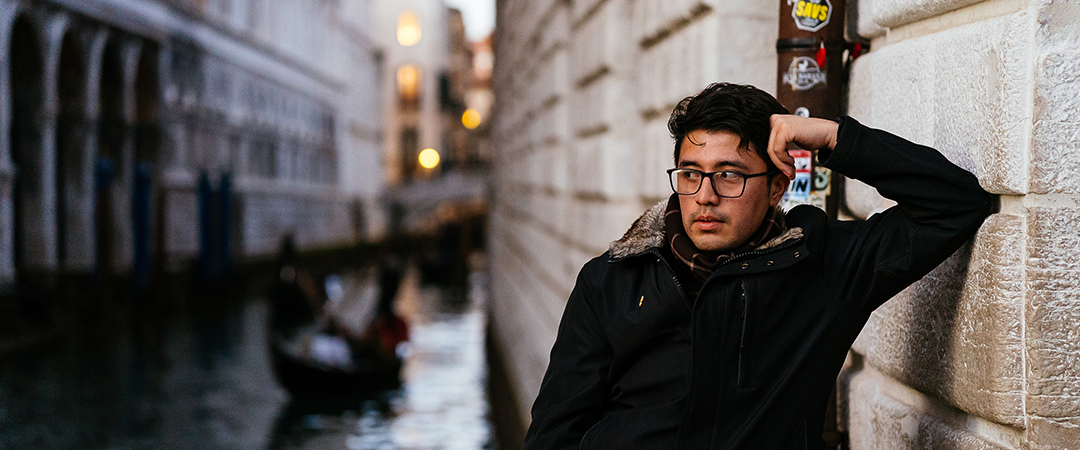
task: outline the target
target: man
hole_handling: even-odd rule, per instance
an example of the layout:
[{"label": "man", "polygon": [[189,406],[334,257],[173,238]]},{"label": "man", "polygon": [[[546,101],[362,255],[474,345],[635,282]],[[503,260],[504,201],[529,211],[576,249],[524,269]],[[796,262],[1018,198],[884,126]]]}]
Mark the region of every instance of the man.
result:
[{"label": "man", "polygon": [[[547,371],[533,409],[525,447],[532,449],[820,449],[827,399],[850,346],[875,308],[934,268],[971,237],[991,210],[992,201],[973,175],[955,166],[937,152],[843,117],[840,122],[792,116],[770,95],[751,86],[715,84],[677,104],[668,124],[675,141],[675,168],[669,171],[674,194],[642,215],[608,252],[583,266],[565,309]],[[817,151],[818,160],[838,172],[869,184],[899,204],[862,222],[832,222],[817,208],[802,205],[785,214],[776,207],[795,172],[788,144]]]}]

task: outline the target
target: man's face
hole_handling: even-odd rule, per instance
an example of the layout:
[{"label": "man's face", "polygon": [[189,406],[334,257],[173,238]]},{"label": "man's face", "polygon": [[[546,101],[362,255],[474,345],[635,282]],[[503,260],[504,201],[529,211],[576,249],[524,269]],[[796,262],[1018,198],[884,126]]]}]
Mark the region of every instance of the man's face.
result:
[{"label": "man's face", "polygon": [[[737,248],[749,240],[762,222],[769,207],[777,205],[786,189],[787,179],[782,175],[747,178],[743,196],[735,198],[721,198],[714,192],[711,178],[705,178],[699,191],[692,195],[679,195],[683,226],[695,246],[702,251],[729,251]],[[696,130],[687,135],[681,143],[678,168],[691,168],[709,172],[728,170],[749,174],[761,173],[767,170],[767,164],[751,149],[738,150],[739,138],[737,134],[725,131],[710,132],[702,130]]]}]

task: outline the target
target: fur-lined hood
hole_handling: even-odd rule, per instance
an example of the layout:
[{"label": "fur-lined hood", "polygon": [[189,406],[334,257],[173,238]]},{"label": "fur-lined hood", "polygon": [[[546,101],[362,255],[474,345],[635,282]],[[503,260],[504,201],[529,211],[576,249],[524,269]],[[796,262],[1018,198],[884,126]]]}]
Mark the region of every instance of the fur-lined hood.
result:
[{"label": "fur-lined hood", "polygon": [[[609,255],[611,259],[620,259],[640,254],[652,248],[660,248],[665,246],[664,216],[669,199],[664,199],[647,210],[634,222],[626,233],[618,240],[612,242],[609,246]],[[792,227],[787,229],[780,235],[757,247],[756,251],[771,248],[789,240],[803,238],[803,231],[801,227]],[[781,215],[785,214],[781,210]]]}]

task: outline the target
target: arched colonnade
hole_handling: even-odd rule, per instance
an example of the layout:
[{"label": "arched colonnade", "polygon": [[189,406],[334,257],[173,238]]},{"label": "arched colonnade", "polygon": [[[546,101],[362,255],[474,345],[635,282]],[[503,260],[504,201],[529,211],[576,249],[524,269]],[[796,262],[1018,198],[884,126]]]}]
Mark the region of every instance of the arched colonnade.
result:
[{"label": "arched colonnade", "polygon": [[160,46],[155,42],[64,11],[35,3],[0,4],[0,46],[5,60],[0,76],[0,215],[3,221],[0,236],[0,286],[42,285],[53,286],[66,277],[106,275],[149,265],[156,228],[154,206],[160,143]]}]

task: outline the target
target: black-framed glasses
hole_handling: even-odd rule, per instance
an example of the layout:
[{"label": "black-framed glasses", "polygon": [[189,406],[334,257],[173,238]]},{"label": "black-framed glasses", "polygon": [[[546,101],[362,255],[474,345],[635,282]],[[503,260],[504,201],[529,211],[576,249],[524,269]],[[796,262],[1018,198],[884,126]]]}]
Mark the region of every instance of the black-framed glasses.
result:
[{"label": "black-framed glasses", "polygon": [[740,172],[727,170],[723,171],[708,172],[687,168],[674,168],[667,170],[671,188],[678,195],[694,195],[699,191],[705,178],[710,178],[713,190],[718,196],[726,198],[736,198],[741,196],[744,192],[747,179],[779,173],[779,169],[753,174],[744,174]]}]

